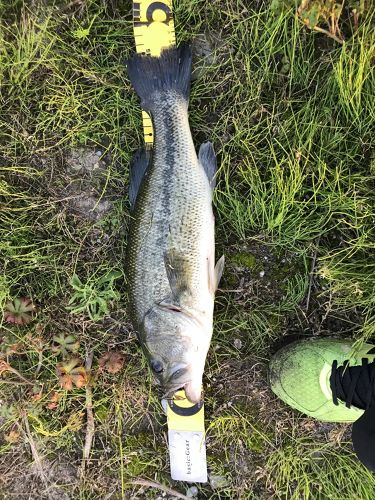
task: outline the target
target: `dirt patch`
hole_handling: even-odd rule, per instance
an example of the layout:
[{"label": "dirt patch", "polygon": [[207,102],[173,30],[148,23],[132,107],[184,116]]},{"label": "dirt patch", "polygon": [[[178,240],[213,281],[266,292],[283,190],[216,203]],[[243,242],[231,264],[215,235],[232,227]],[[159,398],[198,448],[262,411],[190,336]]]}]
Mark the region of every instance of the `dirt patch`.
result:
[{"label": "dirt patch", "polygon": [[[226,408],[237,407],[243,411],[255,422],[260,421],[264,423],[264,430],[274,433],[276,440],[278,435],[291,428],[291,409],[273,394],[268,379],[267,363],[260,362],[256,359],[247,358],[243,360],[230,360],[224,364],[221,370],[221,375],[216,377],[215,386],[215,396],[218,401],[223,401],[222,406],[215,411],[219,413]],[[304,435],[308,434],[318,439],[328,439],[333,442],[340,442],[349,436],[350,425],[338,425],[334,423],[322,422],[306,417],[298,419],[293,425]],[[299,416],[303,417],[302,413],[296,412]]]},{"label": "dirt patch", "polygon": [[267,365],[255,359],[247,358],[243,360],[229,360],[220,368],[220,375],[216,377],[215,384],[215,397],[224,402],[223,404],[228,408],[236,404],[242,407],[248,407],[252,415],[261,412],[268,413],[268,421],[269,419],[269,410],[271,403],[275,398],[267,382]]},{"label": "dirt patch", "polygon": [[230,58],[231,48],[225,42],[225,38],[219,33],[200,33],[192,41],[193,64],[192,81],[197,80],[203,77],[209,69],[221,64]]},{"label": "dirt patch", "polygon": [[77,475],[77,469],[72,465],[62,459],[62,457],[55,461],[51,461],[47,459],[42,459],[41,466],[45,475],[44,481],[41,479],[39,470],[34,463],[26,461],[28,452],[19,450],[20,456],[14,456],[12,462],[12,469],[9,473],[9,477],[3,470],[2,482],[0,484],[2,494],[1,498],[8,500],[14,499],[25,500],[69,500],[74,498],[72,491],[78,480]]},{"label": "dirt patch", "polygon": [[104,155],[103,151],[95,148],[78,147],[65,154],[66,186],[63,195],[66,209],[73,214],[89,221],[95,222],[102,219],[112,211],[112,202],[106,188],[106,177],[107,169],[110,168],[110,160],[109,156]]},{"label": "dirt patch", "polygon": [[88,192],[86,191],[76,196],[71,198],[69,204],[69,209],[77,215],[88,220],[93,221],[97,221],[102,219],[111,211],[112,207],[112,203],[107,199],[101,199],[96,196],[94,192]]},{"label": "dirt patch", "polygon": [[285,298],[287,291],[287,282],[297,274],[302,274],[304,271],[303,265],[294,254],[284,252],[281,256],[274,251],[269,246],[256,243],[254,243],[248,246],[230,247],[226,252],[226,267],[221,288],[234,290],[236,294],[236,300],[240,302],[246,302],[250,297],[253,304],[259,303],[276,304]]},{"label": "dirt patch", "polygon": [[96,172],[105,170],[108,160],[103,154],[102,150],[97,149],[80,147],[72,150],[66,155],[65,160],[66,165],[69,172],[74,173],[80,173],[84,172],[87,173],[92,174]]}]

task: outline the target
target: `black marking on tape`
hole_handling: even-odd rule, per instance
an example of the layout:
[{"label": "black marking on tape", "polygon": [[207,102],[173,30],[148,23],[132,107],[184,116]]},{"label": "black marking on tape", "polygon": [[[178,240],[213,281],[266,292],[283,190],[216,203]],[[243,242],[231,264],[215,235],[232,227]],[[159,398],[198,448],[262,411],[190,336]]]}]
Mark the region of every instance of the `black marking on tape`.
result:
[{"label": "black marking on tape", "polygon": [[153,22],[153,18],[152,16],[154,11],[157,10],[162,10],[166,15],[166,20],[162,22],[167,25],[169,21],[172,17],[172,13],[171,9],[167,5],[162,2],[154,2],[148,6],[146,13],[146,17],[149,22]]},{"label": "black marking on tape", "polygon": [[187,408],[178,406],[174,401],[170,401],[172,402],[169,402],[170,409],[176,414],[180,416],[192,416],[198,413],[201,409],[203,405],[202,401],[198,403],[193,406]]}]

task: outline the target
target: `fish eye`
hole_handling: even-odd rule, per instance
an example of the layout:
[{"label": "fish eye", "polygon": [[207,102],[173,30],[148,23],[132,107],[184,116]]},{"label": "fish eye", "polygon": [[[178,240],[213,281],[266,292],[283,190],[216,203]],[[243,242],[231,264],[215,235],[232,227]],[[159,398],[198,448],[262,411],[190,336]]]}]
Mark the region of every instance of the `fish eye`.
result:
[{"label": "fish eye", "polygon": [[153,359],[152,359],[150,363],[152,370],[156,373],[162,373],[164,370],[162,363],[160,361]]}]

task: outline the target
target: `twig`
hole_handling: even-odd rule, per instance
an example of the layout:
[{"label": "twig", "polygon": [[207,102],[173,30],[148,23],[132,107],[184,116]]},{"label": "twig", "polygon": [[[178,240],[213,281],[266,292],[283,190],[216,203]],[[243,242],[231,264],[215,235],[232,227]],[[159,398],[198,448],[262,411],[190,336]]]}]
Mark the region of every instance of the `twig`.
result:
[{"label": "twig", "polygon": [[43,468],[42,461],[40,457],[34,440],[31,433],[28,421],[27,415],[25,413],[23,416],[23,421],[26,431],[18,424],[20,429],[22,430],[30,446],[31,452],[40,477],[45,487],[48,488],[49,484],[48,480]]},{"label": "twig", "polygon": [[138,479],[133,481],[127,482],[129,483],[127,484],[144,486],[158,489],[168,494],[184,500],[189,500],[189,497],[180,493],[179,492],[164,485],[163,484],[147,480],[142,479]]},{"label": "twig", "polygon": [[331,38],[342,45],[344,44],[344,40],[341,39],[327,30],[318,26],[314,26],[313,30],[318,32],[322,33]]},{"label": "twig", "polygon": [[35,383],[30,381],[24,377],[15,369],[11,367],[11,369],[9,371],[13,373],[19,377],[25,384],[31,385],[33,386],[34,384]]},{"label": "twig", "polygon": [[8,363],[5,361],[0,361],[0,374],[4,373],[5,372],[9,372],[14,374],[22,380],[25,384],[34,386],[34,382],[32,382],[28,380],[19,372]]},{"label": "twig", "polygon": [[18,385],[31,385],[27,382],[22,382],[10,380],[5,380],[1,379],[1,384]]},{"label": "twig", "polygon": [[306,314],[308,311],[310,302],[312,287],[313,280],[313,276],[315,268],[317,256],[318,248],[320,240],[320,236],[319,236],[316,242],[315,246],[315,250],[310,270],[310,276],[308,290],[306,301]]},{"label": "twig", "polygon": [[[89,377],[86,387],[86,408],[87,420],[85,442],[81,464],[81,469],[80,474],[82,479],[83,478],[86,466],[90,456],[95,429],[95,424],[93,412],[92,393],[92,389]],[[89,352],[86,358],[85,367],[88,374],[90,372],[92,364],[93,358],[93,352]]]}]

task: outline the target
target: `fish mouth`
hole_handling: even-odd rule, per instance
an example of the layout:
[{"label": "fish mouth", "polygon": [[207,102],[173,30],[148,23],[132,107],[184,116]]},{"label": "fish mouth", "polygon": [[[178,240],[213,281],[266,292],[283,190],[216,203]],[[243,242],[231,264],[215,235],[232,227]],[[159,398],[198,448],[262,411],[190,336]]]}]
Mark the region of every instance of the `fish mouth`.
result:
[{"label": "fish mouth", "polygon": [[171,400],[174,399],[174,394],[179,390],[184,390],[186,397],[191,404],[196,404],[200,403],[201,399],[202,388],[201,387],[201,383],[197,384],[191,380],[187,381],[187,382],[175,385],[168,388],[164,388],[165,393],[161,399],[167,399]]},{"label": "fish mouth", "polygon": [[161,384],[163,392],[164,392],[163,398],[170,399],[172,399],[175,393],[185,388],[185,385],[189,383],[189,381],[185,382],[184,382],[173,384],[165,385]]},{"label": "fish mouth", "polygon": [[196,404],[200,403],[202,394],[202,383],[200,382],[198,383],[192,380],[184,384],[184,388],[185,392],[187,398],[191,403]]},{"label": "fish mouth", "polygon": [[186,398],[195,405],[201,401],[202,385],[202,375],[198,374],[196,370],[192,370],[188,364],[180,363],[174,366],[169,372],[169,378],[161,384],[165,393],[164,397],[167,399],[172,399],[177,391],[184,389]]}]

